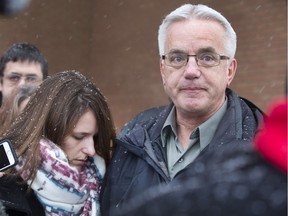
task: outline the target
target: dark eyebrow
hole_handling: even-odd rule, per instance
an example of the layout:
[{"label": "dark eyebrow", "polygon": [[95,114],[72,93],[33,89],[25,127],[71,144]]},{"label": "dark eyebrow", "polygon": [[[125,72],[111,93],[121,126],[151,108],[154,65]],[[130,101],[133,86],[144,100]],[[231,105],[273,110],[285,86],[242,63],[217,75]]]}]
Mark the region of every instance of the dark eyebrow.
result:
[{"label": "dark eyebrow", "polygon": [[23,75],[17,72],[11,72],[10,75],[18,75],[20,76]]},{"label": "dark eyebrow", "polygon": [[37,77],[37,75],[35,74],[27,74],[27,77]]},{"label": "dark eyebrow", "polygon": [[[21,73],[15,72],[11,72],[10,76],[11,75],[14,75],[23,76]],[[37,77],[37,75],[33,73],[31,73],[29,74],[28,72],[27,76],[30,77]]]}]

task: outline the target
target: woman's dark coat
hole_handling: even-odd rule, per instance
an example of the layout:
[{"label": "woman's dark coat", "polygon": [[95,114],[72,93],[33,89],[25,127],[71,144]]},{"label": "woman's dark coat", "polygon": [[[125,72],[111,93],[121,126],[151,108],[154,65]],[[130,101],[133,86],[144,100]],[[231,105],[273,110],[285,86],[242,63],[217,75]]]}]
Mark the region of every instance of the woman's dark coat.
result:
[{"label": "woman's dark coat", "polygon": [[1,178],[0,179],[0,201],[3,205],[7,214],[10,216],[45,216],[45,214],[42,206],[40,202],[39,202],[32,189],[28,190],[27,184],[23,183],[21,183],[14,178],[13,180],[11,177],[5,178],[7,177],[3,177]]}]

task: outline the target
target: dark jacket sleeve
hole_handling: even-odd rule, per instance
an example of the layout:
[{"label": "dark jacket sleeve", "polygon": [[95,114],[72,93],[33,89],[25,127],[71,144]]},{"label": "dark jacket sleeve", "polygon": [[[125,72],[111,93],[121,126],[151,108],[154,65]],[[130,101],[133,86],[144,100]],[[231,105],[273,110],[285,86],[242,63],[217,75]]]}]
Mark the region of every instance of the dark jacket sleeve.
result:
[{"label": "dark jacket sleeve", "polygon": [[45,215],[42,205],[39,202],[32,189],[29,192],[27,189],[27,185],[23,183],[17,183],[19,182],[15,179],[3,177],[1,178],[0,179],[0,200],[5,208],[6,212],[9,216],[19,216],[17,215],[26,216],[24,215],[31,216],[40,216]]}]

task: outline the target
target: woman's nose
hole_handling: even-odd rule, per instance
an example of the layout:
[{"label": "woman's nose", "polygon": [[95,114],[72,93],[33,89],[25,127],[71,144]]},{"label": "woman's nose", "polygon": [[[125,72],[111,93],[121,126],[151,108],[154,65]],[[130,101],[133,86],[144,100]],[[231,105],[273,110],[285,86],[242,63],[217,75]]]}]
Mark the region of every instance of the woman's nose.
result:
[{"label": "woman's nose", "polygon": [[89,138],[91,139],[87,140],[86,146],[83,148],[83,152],[89,156],[91,157],[95,155],[96,153],[95,147],[94,144],[94,140],[93,138]]}]

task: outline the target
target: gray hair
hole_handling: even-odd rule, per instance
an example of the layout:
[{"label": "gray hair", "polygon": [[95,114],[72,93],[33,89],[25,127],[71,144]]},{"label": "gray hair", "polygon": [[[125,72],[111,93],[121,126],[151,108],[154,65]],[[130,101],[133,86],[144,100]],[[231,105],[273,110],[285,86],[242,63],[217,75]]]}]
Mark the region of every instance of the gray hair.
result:
[{"label": "gray hair", "polygon": [[196,5],[188,4],[184,4],[166,16],[162,22],[159,28],[158,35],[158,40],[159,52],[160,56],[165,54],[164,47],[168,27],[173,23],[194,18],[205,20],[212,20],[216,21],[224,27],[226,34],[227,43],[225,44],[225,48],[227,53],[230,58],[234,58],[236,51],[237,37],[235,32],[231,25],[224,16],[215,10],[205,5],[200,4]]}]

